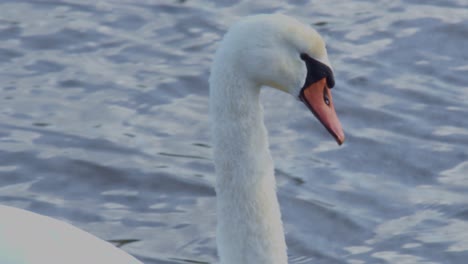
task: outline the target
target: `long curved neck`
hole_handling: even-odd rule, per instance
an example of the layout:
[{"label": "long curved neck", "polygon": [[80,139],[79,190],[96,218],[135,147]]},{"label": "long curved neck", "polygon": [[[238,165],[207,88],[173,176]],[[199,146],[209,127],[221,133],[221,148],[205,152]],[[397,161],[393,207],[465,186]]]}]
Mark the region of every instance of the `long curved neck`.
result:
[{"label": "long curved neck", "polygon": [[263,122],[263,109],[259,102],[260,87],[240,77],[229,71],[214,67],[210,79],[210,110],[211,114],[214,157],[217,179],[216,187],[218,224],[217,235],[218,253],[223,264],[254,263],[260,263],[283,264],[287,263],[286,247],[280,211],[276,193],[276,186],[273,163],[268,146],[267,132]]}]

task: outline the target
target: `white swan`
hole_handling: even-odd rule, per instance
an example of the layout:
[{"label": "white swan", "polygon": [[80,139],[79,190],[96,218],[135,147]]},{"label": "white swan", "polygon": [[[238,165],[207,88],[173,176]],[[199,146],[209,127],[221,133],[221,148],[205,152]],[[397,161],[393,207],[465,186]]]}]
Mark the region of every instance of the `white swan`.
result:
[{"label": "white swan", "polygon": [[[334,110],[330,89],[334,84],[333,76],[323,41],[317,32],[291,18],[280,15],[260,15],[247,18],[234,26],[226,35],[215,57],[210,78],[210,103],[217,184],[218,235],[217,242],[222,264],[264,264],[287,263],[286,247],[276,194],[272,160],[268,148],[267,133],[263,123],[262,109],[259,103],[260,86],[267,85],[282,90],[302,99],[340,144],[344,141],[344,135]],[[89,263],[142,264],[138,260],[107,242],[64,222],[23,210],[0,205],[0,264],[78,264]]]},{"label": "white swan", "polygon": [[264,126],[262,108],[259,102],[260,87],[264,85],[276,88],[301,99],[335,138],[339,144],[344,142],[344,134],[334,109],[330,88],[334,86],[334,81],[324,42],[316,31],[292,18],[282,15],[257,15],[245,19],[234,25],[225,36],[215,56],[210,78],[210,113],[211,117],[215,167],[217,176],[216,190],[217,196],[217,215],[218,219],[217,236],[218,253],[222,264],[287,264],[287,253],[279,206],[275,190],[274,168],[268,147],[267,132]]},{"label": "white swan", "polygon": [[0,263],[3,264],[76,264],[93,263],[102,264],[106,263],[121,264],[142,264],[140,261],[111,244],[96,237],[67,223],[51,218],[20,209],[0,205]]}]

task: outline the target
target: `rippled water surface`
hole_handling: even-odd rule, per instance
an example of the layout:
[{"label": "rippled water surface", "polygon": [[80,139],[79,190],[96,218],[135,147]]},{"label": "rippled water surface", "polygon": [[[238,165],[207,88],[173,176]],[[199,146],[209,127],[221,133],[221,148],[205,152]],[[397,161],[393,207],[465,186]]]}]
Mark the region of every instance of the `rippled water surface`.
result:
[{"label": "rippled water surface", "polygon": [[67,1],[3,0],[0,4],[0,202],[65,220],[106,240],[114,240],[125,250],[147,263],[216,263],[214,174],[211,156],[207,112],[209,67],[218,42],[230,24],[245,15],[278,12],[288,14],[314,26],[326,39],[337,82],[333,92],[337,110],[347,135],[347,142],[340,148],[302,104],[284,94],[266,89],[262,94],[271,147],[277,170],[278,191],[282,208],[291,263],[466,263],[468,256],[468,7],[467,1],[417,1],[413,0],[377,1],[272,1],[147,1],[139,0],[103,1],[71,0]]}]

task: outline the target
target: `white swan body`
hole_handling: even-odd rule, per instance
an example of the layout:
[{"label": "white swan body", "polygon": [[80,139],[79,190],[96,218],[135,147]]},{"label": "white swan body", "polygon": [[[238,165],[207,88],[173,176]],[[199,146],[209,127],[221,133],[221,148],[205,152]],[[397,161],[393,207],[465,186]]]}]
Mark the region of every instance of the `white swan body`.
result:
[{"label": "white swan body", "polygon": [[0,264],[65,264],[102,263],[125,264],[142,264],[140,261],[109,243],[71,225],[55,219],[16,208],[0,205]]},{"label": "white swan body", "polygon": [[333,86],[333,76],[323,40],[316,31],[292,18],[282,15],[259,15],[246,18],[233,26],[225,36],[216,53],[210,75],[210,113],[212,125],[213,151],[217,180],[216,184],[218,225],[217,230],[218,253],[222,264],[287,264],[286,246],[280,210],[276,194],[273,162],[268,147],[267,132],[263,122],[263,111],[259,101],[260,88],[264,85],[282,90],[302,99],[337,140],[341,144],[345,138],[331,102],[331,95],[327,86]]}]

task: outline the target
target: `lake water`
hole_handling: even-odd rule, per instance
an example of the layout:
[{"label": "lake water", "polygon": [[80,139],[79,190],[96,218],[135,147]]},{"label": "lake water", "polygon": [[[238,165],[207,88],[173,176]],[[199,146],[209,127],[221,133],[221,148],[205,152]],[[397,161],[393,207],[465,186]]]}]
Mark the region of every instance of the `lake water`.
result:
[{"label": "lake water", "polygon": [[333,90],[336,108],[348,138],[340,148],[304,106],[285,94],[266,88],[262,94],[273,157],[277,170],[278,187],[291,263],[468,263],[468,4],[467,0],[427,1],[406,0],[354,1],[252,1],[226,0],[222,1],[78,0],[57,1],[23,0],[2,0],[0,6],[0,202],[65,220],[106,240],[111,240],[146,263],[216,263],[215,227],[216,223],[214,180],[207,112],[209,67],[218,42],[230,24],[245,15],[278,12],[288,14],[314,26],[326,39],[337,82]]}]

